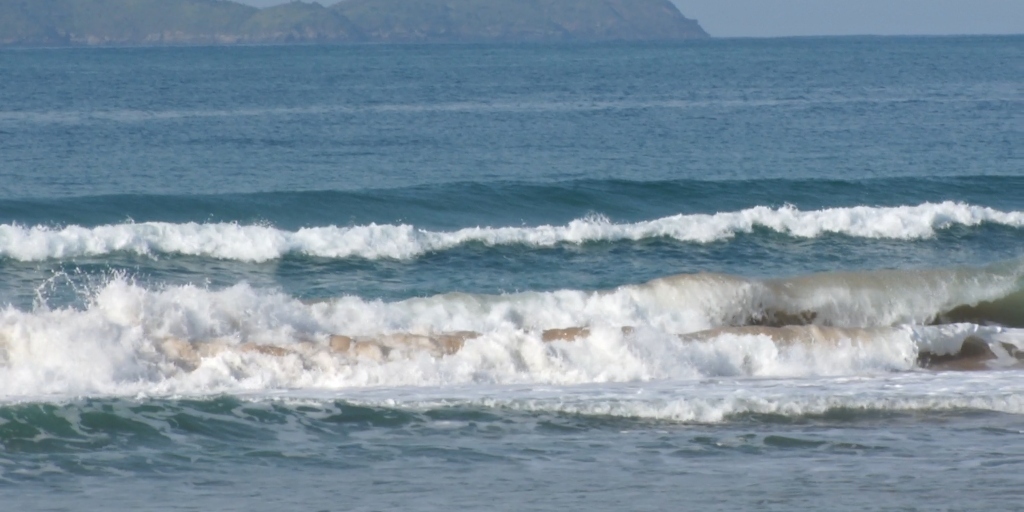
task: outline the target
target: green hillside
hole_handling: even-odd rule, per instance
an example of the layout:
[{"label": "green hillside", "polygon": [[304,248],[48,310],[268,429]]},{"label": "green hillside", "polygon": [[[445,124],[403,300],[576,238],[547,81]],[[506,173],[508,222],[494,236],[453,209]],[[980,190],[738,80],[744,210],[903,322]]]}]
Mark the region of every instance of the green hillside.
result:
[{"label": "green hillside", "polygon": [[358,41],[362,39],[362,33],[345,16],[334,9],[329,9],[317,3],[292,2],[287,4],[263,9],[247,19],[242,26],[241,31],[245,39],[257,42],[299,42],[322,41]]},{"label": "green hillside", "polygon": [[605,40],[633,40],[682,39],[708,36],[696,22],[685,18],[669,0],[513,0],[505,1],[483,0],[346,0],[335,5],[334,9],[353,21],[374,41],[512,41]]}]

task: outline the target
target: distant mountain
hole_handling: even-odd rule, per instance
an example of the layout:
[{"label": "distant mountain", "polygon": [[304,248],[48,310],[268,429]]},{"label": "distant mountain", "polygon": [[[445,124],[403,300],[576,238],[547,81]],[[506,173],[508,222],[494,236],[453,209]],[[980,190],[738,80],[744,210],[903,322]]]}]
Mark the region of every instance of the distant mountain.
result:
[{"label": "distant mountain", "polygon": [[263,10],[224,0],[0,0],[0,45],[35,46],[199,44],[350,42],[493,42],[647,40],[672,40],[709,37],[696,21],[685,18],[669,0],[345,0],[327,8],[317,3],[293,2]]},{"label": "distant mountain", "polygon": [[669,0],[347,0],[335,5],[333,9],[345,16],[360,28],[368,40],[413,42],[482,41],[554,41],[647,40],[668,40],[707,37],[706,33],[695,21],[685,18]]}]

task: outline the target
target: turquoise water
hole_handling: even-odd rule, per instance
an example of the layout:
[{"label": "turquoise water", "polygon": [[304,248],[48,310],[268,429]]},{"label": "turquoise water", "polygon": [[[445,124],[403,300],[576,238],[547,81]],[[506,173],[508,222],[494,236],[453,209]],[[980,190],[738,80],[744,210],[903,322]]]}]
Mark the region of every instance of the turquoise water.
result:
[{"label": "turquoise water", "polygon": [[[1014,509],[1020,498],[1024,397],[1016,348],[1024,348],[1024,38],[736,39],[651,45],[385,46],[4,50],[0,57],[0,496],[12,506],[40,510],[349,510],[487,508],[509,509],[932,510]],[[970,367],[924,368],[920,355],[954,353],[971,336],[990,346],[993,359]]]}]

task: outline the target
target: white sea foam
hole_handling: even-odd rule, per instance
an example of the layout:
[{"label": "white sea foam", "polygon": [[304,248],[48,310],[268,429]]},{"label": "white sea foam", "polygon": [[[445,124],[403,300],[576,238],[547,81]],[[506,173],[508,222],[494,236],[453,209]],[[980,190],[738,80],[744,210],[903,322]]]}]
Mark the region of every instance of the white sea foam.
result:
[{"label": "white sea foam", "polygon": [[520,245],[538,247],[608,241],[635,241],[661,237],[696,243],[711,243],[761,228],[796,237],[813,238],[828,234],[881,239],[920,239],[934,236],[937,231],[955,226],[976,226],[987,223],[1024,228],[1024,211],[1006,211],[954,202],[946,202],[897,207],[857,207],[802,211],[790,206],[772,208],[761,206],[730,213],[677,215],[635,223],[614,223],[599,215],[576,220],[562,226],[506,227],[476,227],[447,232],[424,230],[411,225],[324,226],[288,231],[265,225],[174,223],[150,222],[85,227],[72,225],[64,227],[0,225],[0,257],[29,261],[108,255],[119,251],[144,255],[175,254],[264,263],[290,254],[326,258],[408,259],[474,242],[491,246]]},{"label": "white sea foam", "polygon": [[473,390],[464,388],[450,391],[430,389],[383,393],[370,390],[352,395],[356,402],[365,405],[414,409],[429,409],[441,407],[482,407],[521,411],[619,417],[682,422],[717,423],[745,414],[766,414],[792,417],[824,414],[840,410],[894,412],[977,410],[1024,415],[1024,387],[1017,372],[956,373],[907,372],[858,376],[823,376],[799,379],[762,378],[754,379],[720,378],[696,381],[664,381],[550,389],[522,388]]},{"label": "white sea foam", "polygon": [[[345,390],[371,387],[542,384],[560,385],[660,381],[682,382],[710,378],[857,376],[912,370],[920,349],[937,353],[954,352],[968,335],[979,336],[994,343],[1024,344],[1020,331],[973,325],[884,327],[831,337],[827,343],[777,344],[767,335],[725,332],[693,342],[676,335],[721,325],[700,308],[714,306],[716,294],[707,294],[700,306],[681,310],[667,308],[643,285],[605,292],[568,291],[497,296],[448,295],[389,303],[351,298],[309,305],[281,293],[258,290],[243,284],[218,291],[189,286],[150,290],[118,278],[99,289],[88,308],[24,311],[9,307],[0,313],[0,398],[5,399],[59,395],[199,394],[285,390]],[[439,333],[473,330],[481,335],[467,342],[461,351],[441,357],[413,347],[371,357],[331,350],[330,334],[373,337],[396,333]],[[577,341],[543,342],[542,330],[574,325],[590,325],[590,332]],[[182,353],[181,346],[194,347],[194,361]],[[637,327],[624,333],[624,325]]]}]

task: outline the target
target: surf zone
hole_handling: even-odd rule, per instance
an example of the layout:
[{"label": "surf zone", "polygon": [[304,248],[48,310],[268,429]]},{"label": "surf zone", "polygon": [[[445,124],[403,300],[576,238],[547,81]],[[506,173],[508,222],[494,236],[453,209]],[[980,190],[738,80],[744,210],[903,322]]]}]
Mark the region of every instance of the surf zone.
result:
[{"label": "surf zone", "polygon": [[996,369],[1018,367],[1024,340],[1021,308],[1024,261],[1014,260],[976,268],[829,273],[774,279],[757,279],[719,274],[685,274],[607,290],[566,290],[495,295],[453,293],[390,302],[350,296],[311,302],[243,283],[218,290],[189,285],[148,288],[123,277],[112,278],[97,288],[83,307],[7,308],[0,313],[0,383],[7,399],[40,395],[103,396],[202,394],[254,391],[367,389],[382,386],[454,386],[488,384],[580,384],[716,378],[878,375],[895,372]]}]

